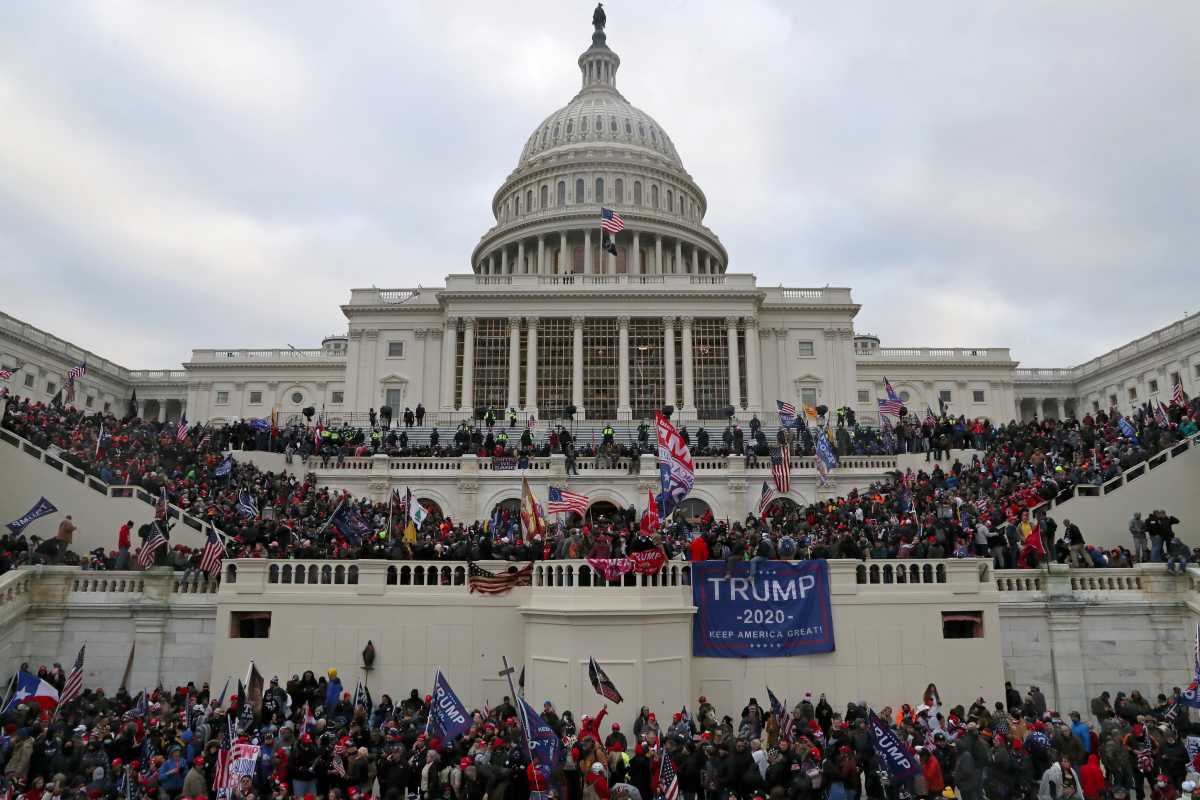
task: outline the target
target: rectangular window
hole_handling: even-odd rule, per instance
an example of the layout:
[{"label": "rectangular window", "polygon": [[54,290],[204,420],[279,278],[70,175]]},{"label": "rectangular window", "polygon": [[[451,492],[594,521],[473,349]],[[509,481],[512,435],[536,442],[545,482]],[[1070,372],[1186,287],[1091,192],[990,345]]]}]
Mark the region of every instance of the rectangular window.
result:
[{"label": "rectangular window", "polygon": [[[583,375],[584,407],[589,418],[602,419],[616,419],[618,399],[619,343],[619,325],[616,319],[589,318],[584,321],[583,338],[584,366]],[[634,362],[634,355],[631,350],[630,359]]]},{"label": "rectangular window", "polygon": [[693,370],[694,396],[699,419],[725,419],[723,411],[729,404],[729,356],[727,326],[724,318],[699,318],[693,322]]},{"label": "rectangular window", "polygon": [[[542,318],[537,321],[537,352],[535,358],[535,366],[537,377],[537,389],[536,406],[545,418],[558,418],[567,406],[572,404],[573,354],[573,321],[569,318]],[[584,348],[585,384],[587,380],[587,367],[594,354],[588,353],[586,340]],[[585,405],[584,409],[590,418],[595,418],[593,410]],[[524,333],[528,342],[528,331]]]},{"label": "rectangular window", "polygon": [[1110,408],[1115,408],[1117,405],[1117,396],[1114,394],[1110,394],[1109,399],[1109,404]]},{"label": "rectangular window", "polygon": [[388,389],[385,393],[385,404],[392,409],[393,419],[397,418],[402,414],[401,403],[401,389]]},{"label": "rectangular window", "polygon": [[951,390],[939,390],[939,401],[947,403],[951,402],[952,396]]},{"label": "rectangular window", "polygon": [[387,358],[404,358],[404,341],[393,341],[388,343]]},{"label": "rectangular window", "polygon": [[1148,382],[1148,390],[1151,395],[1158,393],[1158,381],[1153,379]]},{"label": "rectangular window", "polygon": [[270,637],[271,611],[230,611],[230,629],[229,638],[252,638],[265,639]]},{"label": "rectangular window", "polygon": [[1176,372],[1172,372],[1170,377],[1171,385],[1171,390],[1173,391],[1175,386],[1181,384],[1181,377],[1180,373]]},{"label": "rectangular window", "polygon": [[1138,396],[1136,387],[1128,387],[1128,398],[1132,401],[1136,400]]},{"label": "rectangular window", "polygon": [[1199,378],[1200,378],[1200,364],[1196,364],[1195,366],[1194,364],[1194,377]]},{"label": "rectangular window", "polygon": [[229,402],[229,391],[217,391],[215,403],[218,405],[227,405]]},{"label": "rectangular window", "polygon": [[985,392],[982,390],[973,390],[973,403],[985,403]]},{"label": "rectangular window", "polygon": [[943,611],[942,615],[943,639],[971,639],[984,637],[983,618],[983,611],[961,611],[947,612]]},{"label": "rectangular window", "polygon": [[[817,390],[814,388],[802,388],[800,394],[802,406],[808,406],[815,407],[817,404]],[[798,410],[802,411],[803,409]]]},{"label": "rectangular window", "polygon": [[507,406],[507,388],[509,368],[509,320],[502,318],[479,318],[476,323],[473,366],[474,372],[474,395],[472,407],[496,409],[498,416]]},{"label": "rectangular window", "polygon": [[25,387],[31,388],[34,386],[35,378],[33,374],[26,374],[24,377],[24,383]]},{"label": "rectangular window", "polygon": [[857,402],[861,404],[870,404],[870,391],[861,389],[857,391]]},{"label": "rectangular window", "polygon": [[46,385],[46,394],[52,395],[56,393],[57,389],[57,383],[50,381]]},{"label": "rectangular window", "polygon": [[86,397],[85,402],[86,407],[90,408],[93,407],[95,399],[94,397],[90,395]]},{"label": "rectangular window", "polygon": [[335,390],[331,392],[331,404],[339,405],[344,402],[344,392]]},{"label": "rectangular window", "polygon": [[262,391],[249,391],[249,405],[258,405],[262,403]]},{"label": "rectangular window", "polygon": [[1094,400],[1092,403],[1093,411],[1095,412],[1099,412],[1100,408],[1100,404],[1098,400]]},{"label": "rectangular window", "polygon": [[664,400],[665,367],[664,362],[664,322],[662,318],[635,318],[630,321],[629,334],[630,399],[633,419],[652,419],[655,411],[663,406]]},{"label": "rectangular window", "polygon": [[103,410],[106,414],[110,411],[111,407],[111,403],[106,401],[103,405]]},{"label": "rectangular window", "polygon": [[798,355],[801,357],[813,357],[815,353],[814,342],[810,340],[801,340],[797,342],[798,348]]}]

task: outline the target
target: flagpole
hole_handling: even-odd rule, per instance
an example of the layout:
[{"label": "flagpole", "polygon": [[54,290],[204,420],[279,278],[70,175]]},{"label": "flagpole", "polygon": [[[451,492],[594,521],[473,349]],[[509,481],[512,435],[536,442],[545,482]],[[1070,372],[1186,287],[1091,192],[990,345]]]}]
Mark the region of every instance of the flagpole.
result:
[{"label": "flagpole", "polygon": [[512,678],[513,668],[509,666],[505,655],[502,659],[504,666],[503,673],[507,679],[510,689],[510,696],[516,699],[518,711],[518,720],[523,732],[529,761],[532,765],[532,750],[528,728],[528,721],[526,717],[525,704],[523,698],[517,695]]},{"label": "flagpole", "polygon": [[318,531],[317,535],[320,536],[328,527],[332,521],[333,518],[345,503],[345,498],[343,497],[329,517]]},{"label": "flagpole", "polygon": [[6,690],[3,702],[0,706],[0,709],[6,709],[14,691],[16,682],[20,671],[19,668],[13,675]]}]

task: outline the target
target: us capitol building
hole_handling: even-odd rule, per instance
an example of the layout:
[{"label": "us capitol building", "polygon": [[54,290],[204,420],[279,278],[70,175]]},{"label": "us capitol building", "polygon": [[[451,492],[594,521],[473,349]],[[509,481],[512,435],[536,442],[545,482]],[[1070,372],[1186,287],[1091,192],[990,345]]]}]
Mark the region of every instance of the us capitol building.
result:
[{"label": "us capitol building", "polygon": [[[872,425],[886,375],[914,414],[944,406],[952,413],[998,420],[1063,415],[1168,396],[1176,379],[1192,394],[1200,383],[1200,341],[1194,316],[1074,368],[1022,370],[1003,347],[881,347],[878,338],[854,330],[857,306],[849,288],[761,287],[752,273],[731,270],[731,254],[704,222],[709,202],[661,125],[622,96],[616,83],[621,59],[607,44],[602,10],[598,10],[590,45],[578,58],[581,91],[537,125],[523,145],[515,168],[491,198],[495,222],[470,253],[470,273],[448,275],[442,288],[353,289],[343,307],[349,330],[326,338],[319,348],[196,349],[181,369],[129,370],[6,315],[0,317],[0,365],[17,370],[9,385],[22,395],[49,400],[67,369],[85,359],[89,368],[78,404],[115,408],[136,391],[143,416],[217,423],[278,413],[286,421],[312,406],[334,421],[366,422],[368,408],[391,407],[397,415],[421,402],[437,424],[449,424],[486,407],[559,420],[573,406],[575,420],[642,420],[663,406],[675,406],[677,420],[725,420],[730,406],[740,420],[774,414],[776,401],[851,408]],[[613,209],[625,223],[607,248],[601,226],[601,208]]]}]

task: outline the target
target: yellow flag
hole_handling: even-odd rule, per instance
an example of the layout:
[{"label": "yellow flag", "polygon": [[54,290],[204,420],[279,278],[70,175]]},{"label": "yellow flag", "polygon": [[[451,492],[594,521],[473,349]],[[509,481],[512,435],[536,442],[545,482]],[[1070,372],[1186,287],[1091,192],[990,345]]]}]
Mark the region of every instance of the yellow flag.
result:
[{"label": "yellow flag", "polygon": [[403,540],[408,543],[413,544],[417,543],[417,530],[414,523],[410,518],[408,521],[403,534]]}]

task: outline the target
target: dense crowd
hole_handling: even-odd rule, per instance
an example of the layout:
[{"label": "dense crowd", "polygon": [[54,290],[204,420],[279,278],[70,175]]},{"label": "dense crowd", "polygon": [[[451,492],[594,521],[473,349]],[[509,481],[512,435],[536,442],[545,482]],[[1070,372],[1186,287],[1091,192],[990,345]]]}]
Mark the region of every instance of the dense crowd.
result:
[{"label": "dense crowd", "polygon": [[[934,448],[969,443],[981,452],[948,468],[898,472],[864,490],[803,507],[777,499],[764,515],[732,521],[672,514],[661,525],[644,530],[634,507],[597,519],[548,524],[543,535],[525,536],[515,507],[498,507],[488,519],[467,523],[443,517],[435,507],[415,536],[404,537],[405,515],[392,505],[319,488],[314,477],[265,472],[248,463],[234,463],[227,474],[220,474],[224,450],[281,439],[285,450],[323,439],[306,429],[281,431],[243,423],[222,428],[193,427],[180,432],[176,424],[90,413],[9,398],[2,425],[41,447],[55,448],[66,461],[114,485],[137,485],[208,521],[228,535],[230,556],[263,557],[513,560],[620,557],[632,551],[661,547],[668,557],[693,559],[898,558],[992,557],[999,568],[1036,567],[1051,559],[1081,567],[1124,566],[1149,558],[1181,569],[1195,557],[1173,533],[1177,519],[1158,510],[1130,528],[1132,548],[1100,548],[1087,544],[1085,533],[1067,520],[1062,526],[1036,508],[1077,484],[1100,484],[1195,431],[1200,404],[1174,405],[1159,418],[1146,406],[1125,419],[1133,435],[1121,430],[1117,419],[1102,412],[1075,420],[1045,420],[993,426],[986,421],[945,418],[927,431]],[[118,551],[85,556],[86,563],[101,568],[127,565],[138,530],[132,524],[121,531]],[[349,538],[328,520],[338,506],[353,510],[369,527],[372,535]],[[182,569],[198,565],[199,553],[178,544],[166,561]],[[345,452],[351,444],[326,442],[319,457]],[[257,513],[246,513],[246,498]]]},{"label": "dense crowd", "polygon": [[[219,693],[195,684],[131,696],[123,687],[111,696],[93,687],[54,711],[31,699],[13,702],[4,711],[0,758],[7,797],[17,800],[170,800],[287,798],[473,800],[651,800],[658,797],[712,800],[901,800],[956,797],[962,800],[1119,800],[1129,797],[1171,800],[1191,795],[1198,775],[1184,739],[1198,730],[1174,695],[1149,702],[1136,691],[1092,699],[1086,722],[1079,709],[1053,710],[1037,686],[1022,695],[1007,683],[1004,700],[943,707],[932,683],[920,702],[875,709],[851,701],[840,712],[825,695],[806,693],[796,704],[748,702],[741,708],[719,709],[705,697],[661,719],[644,706],[628,728],[614,721],[607,704],[579,717],[546,701],[523,714],[511,698],[470,711],[462,734],[448,737],[430,713],[431,697],[413,689],[402,699],[344,685],[334,669],[318,677],[311,671]],[[890,770],[876,745],[878,733],[894,737],[911,767]],[[553,750],[531,749],[522,731],[524,721],[548,728]],[[38,670],[43,680],[62,687],[62,669]],[[869,714],[877,713],[879,733],[869,728]],[[233,758],[221,752],[240,745]]]}]

